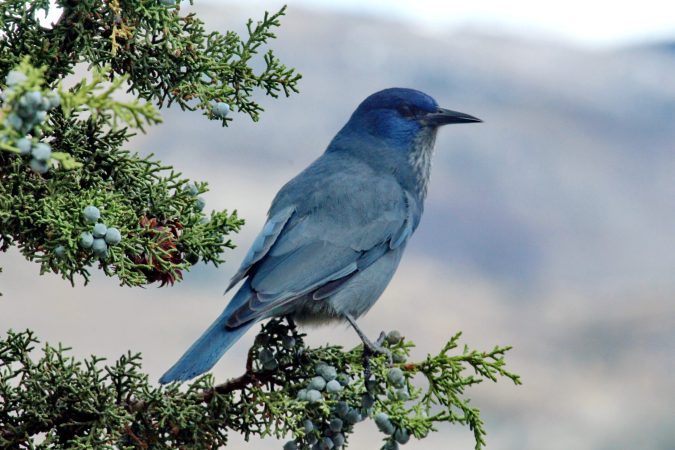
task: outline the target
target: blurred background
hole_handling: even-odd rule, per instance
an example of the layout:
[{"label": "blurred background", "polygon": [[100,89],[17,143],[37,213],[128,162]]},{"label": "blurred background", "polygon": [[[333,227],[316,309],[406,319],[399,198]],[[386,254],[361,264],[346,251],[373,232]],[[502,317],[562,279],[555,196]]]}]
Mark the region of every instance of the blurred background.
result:
[{"label": "blurred background", "polygon": [[[439,134],[425,216],[391,285],[361,324],[373,337],[381,330],[397,329],[417,343],[416,358],[436,351],[455,331],[464,330],[464,342],[479,348],[513,344],[507,367],[523,376],[523,387],[504,383],[480,386],[469,394],[485,416],[489,450],[675,449],[675,38],[675,8],[662,1],[620,2],[449,1],[355,0],[292,0],[273,46],[283,61],[302,72],[301,94],[275,101],[259,96],[266,110],[258,124],[238,115],[227,130],[197,114],[165,109],[165,123],[136,138],[131,147],[144,154],[152,152],[190,178],[210,182],[206,207],[237,209],[248,223],[234,239],[241,247],[225,254],[228,262],[219,268],[199,266],[174,288],[119,288],[114,280],[96,274],[89,286],[72,288],[55,275],[38,276],[38,266],[25,262],[15,250],[1,255],[4,271],[0,276],[0,330],[32,328],[44,340],[70,345],[78,358],[93,354],[115,359],[129,349],[144,353],[145,369],[155,378],[171,365],[224,307],[223,289],[262,225],[270,202],[279,187],[318,156],[361,100],[374,91],[391,86],[413,87],[431,94],[442,106],[480,116],[485,124],[445,127]],[[256,19],[282,3],[201,1],[194,7],[211,29],[243,31],[247,17]],[[422,441],[410,441],[408,449],[473,449],[472,433],[461,427],[448,427]],[[240,374],[253,330],[213,370],[219,381]],[[343,325],[308,330],[310,343],[358,344],[357,336]],[[357,428],[350,449],[378,449],[380,437],[372,423]],[[233,434],[232,448],[279,449],[282,443],[270,440],[246,444]]]}]

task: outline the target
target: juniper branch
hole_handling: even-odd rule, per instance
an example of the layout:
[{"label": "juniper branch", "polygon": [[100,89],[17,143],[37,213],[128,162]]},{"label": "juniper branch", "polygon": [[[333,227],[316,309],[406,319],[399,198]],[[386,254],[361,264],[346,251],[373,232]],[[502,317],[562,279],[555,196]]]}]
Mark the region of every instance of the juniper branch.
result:
[{"label": "juniper branch", "polygon": [[[244,224],[235,212],[217,211],[205,214],[202,194],[209,189],[205,182],[192,183],[151,155],[145,156],[124,148],[134,134],[162,121],[156,108],[176,104],[186,110],[201,110],[204,115],[225,125],[234,118],[228,111],[245,113],[256,121],[263,109],[252,98],[258,89],[273,97],[296,92],[300,75],[283,65],[270,49],[263,55],[258,54],[275,37],[273,29],[279,26],[285,7],[255,23],[249,20],[246,37],[232,32],[209,32],[195,14],[181,14],[179,4],[156,0],[57,0],[62,15],[52,26],[41,27],[36,16],[52,7],[47,0],[32,1],[8,0],[0,3],[0,234],[0,252],[15,244],[28,260],[39,262],[41,274],[54,272],[73,283],[78,275],[88,282],[91,267],[98,266],[105,274],[118,277],[122,285],[136,286],[156,282],[173,285],[198,261],[219,265],[224,250],[235,246],[228,236]],[[121,239],[114,247],[80,238],[91,231],[92,224],[83,219],[82,210],[89,205],[101,210],[101,223],[118,231]],[[80,63],[87,63],[91,74],[67,90],[62,83]],[[116,93],[125,87],[137,97],[128,102],[117,99]],[[265,63],[262,71],[253,70],[257,57]]]},{"label": "juniper branch", "polygon": [[[491,352],[467,352],[457,355],[448,354],[456,348],[457,335],[436,355],[418,363],[406,362],[412,343],[390,333],[386,344],[398,362],[389,368],[385,356],[369,356],[370,371],[365,370],[362,345],[348,351],[334,345],[310,349],[293,325],[276,318],[264,325],[249,352],[245,374],[217,385],[212,376],[205,376],[182,389],[177,384],[156,388],[141,371],[140,355],[128,353],[111,365],[105,366],[102,359],[93,357],[81,363],[68,356],[67,348],[44,345],[40,359],[33,361],[30,354],[39,342],[32,332],[10,332],[0,345],[0,447],[29,447],[42,439],[42,445],[52,448],[160,449],[185,448],[203,449],[226,445],[230,432],[260,436],[291,437],[298,448],[309,448],[320,440],[341,441],[346,446],[357,424],[372,417],[385,435],[385,448],[413,437],[422,439],[441,422],[469,425],[474,431],[477,449],[484,448],[485,434],[478,409],[469,409],[464,389],[483,380],[497,381],[497,377],[505,377],[519,385],[519,377],[504,369],[503,354],[507,349],[499,347]],[[428,388],[417,388],[415,374],[422,374],[428,382]],[[495,377],[485,375],[484,367],[489,367]],[[476,375],[464,375],[465,370],[477,370]],[[456,414],[456,410],[471,411],[463,416]]]}]

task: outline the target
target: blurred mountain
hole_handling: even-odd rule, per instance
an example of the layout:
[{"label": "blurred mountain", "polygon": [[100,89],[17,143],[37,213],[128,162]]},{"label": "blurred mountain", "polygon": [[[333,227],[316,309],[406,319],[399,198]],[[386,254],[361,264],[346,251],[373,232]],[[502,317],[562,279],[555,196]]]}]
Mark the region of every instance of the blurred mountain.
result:
[{"label": "blurred mountain", "polygon": [[660,42],[646,46],[644,47],[647,47],[657,51],[675,53],[675,40],[671,40],[673,41],[666,41]]},{"label": "blurred mountain", "polygon": [[[370,93],[391,86],[415,87],[434,96],[441,105],[480,116],[485,124],[446,127],[439,134],[427,211],[409,251],[433,256],[441,264],[449,264],[512,281],[519,288],[551,283],[579,286],[630,286],[658,282],[673,287],[675,210],[673,206],[675,151],[675,60],[654,52],[592,52],[568,48],[554,43],[528,41],[476,33],[426,34],[400,23],[340,15],[321,15],[291,8],[273,45],[283,60],[304,74],[300,95],[278,101],[261,100],[268,110],[258,125],[239,115],[228,131],[204,122],[200,115],[167,110],[167,121],[175,133],[155,133],[144,143],[154,149],[181,153],[188,149],[202,163],[203,179],[214,180],[213,173],[233,164],[251,170],[250,176],[280,179],[274,190],[319,155],[358,103]],[[202,8],[212,28],[222,30],[243,19],[244,13],[235,9],[235,14]],[[266,207],[272,193],[258,207]]]},{"label": "blurred mountain", "polygon": [[[90,286],[72,289],[54,275],[38,276],[37,267],[22,260],[15,251],[2,256],[0,329],[32,327],[43,338],[71,345],[78,357],[92,353],[114,358],[130,349],[143,352],[148,373],[157,378],[223,309],[222,291],[262,224],[270,202],[279,187],[320,154],[360,101],[376,90],[393,86],[413,87],[431,94],[443,106],[482,117],[483,124],[444,127],[439,134],[426,212],[390,287],[361,323],[371,333],[398,327],[418,344],[416,357],[433,351],[456,330],[463,330],[467,343],[483,348],[510,343],[515,349],[508,358],[509,367],[523,376],[524,386],[486,385],[472,392],[473,404],[484,411],[490,449],[528,450],[674,450],[675,344],[675,61],[668,49],[673,43],[593,52],[553,42],[497,35],[487,30],[459,30],[442,34],[376,18],[290,8],[273,44],[281,59],[304,74],[299,95],[275,100],[259,96],[266,110],[258,124],[239,114],[227,130],[197,114],[165,109],[165,123],[136,138],[130,147],[146,154],[152,152],[193,179],[208,181],[207,208],[236,208],[248,223],[234,239],[241,247],[224,255],[229,261],[218,268],[198,266],[177,287],[165,289],[123,289],[98,273]],[[261,6],[227,5],[195,8],[211,30],[241,29],[247,17],[260,18]],[[470,431],[449,426],[428,439],[407,444],[410,449],[474,448]],[[239,374],[251,333],[213,369],[218,380]],[[309,330],[310,343],[356,344],[356,336],[340,327]],[[379,448],[381,435],[365,424],[351,440],[352,448]],[[245,446],[233,436],[232,448],[281,448],[281,444],[267,440]]]}]

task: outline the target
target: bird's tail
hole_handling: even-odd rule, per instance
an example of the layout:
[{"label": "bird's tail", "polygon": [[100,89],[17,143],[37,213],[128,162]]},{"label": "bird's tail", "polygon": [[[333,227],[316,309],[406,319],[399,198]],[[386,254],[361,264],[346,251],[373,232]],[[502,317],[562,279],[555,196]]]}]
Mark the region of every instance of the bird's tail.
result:
[{"label": "bird's tail", "polygon": [[253,325],[255,321],[248,322],[235,329],[228,329],[225,325],[238,298],[246,294],[245,284],[236,295],[225,310],[202,335],[164,375],[158,380],[162,385],[175,381],[186,381],[206,372],[211,369],[227,350]]}]

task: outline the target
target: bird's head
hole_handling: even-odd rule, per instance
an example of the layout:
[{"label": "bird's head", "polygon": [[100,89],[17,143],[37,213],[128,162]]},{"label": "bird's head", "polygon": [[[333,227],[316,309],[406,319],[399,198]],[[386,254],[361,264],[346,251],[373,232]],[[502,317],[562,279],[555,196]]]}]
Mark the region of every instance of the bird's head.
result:
[{"label": "bird's head", "polygon": [[435,100],[427,94],[413,89],[401,88],[390,88],[375,93],[366,98],[356,109],[346,127],[354,131],[365,132],[376,138],[384,139],[392,144],[408,145],[421,133],[430,132],[434,134],[438,127],[448,124],[481,122],[481,120],[468,114],[441,108]]},{"label": "bird's head", "polygon": [[418,193],[421,199],[426,195],[432,154],[437,131],[440,126],[448,124],[482,122],[473,116],[439,107],[437,102],[427,94],[413,89],[401,88],[390,88],[375,93],[366,98],[357,108],[347,123],[337,135],[328,147],[327,152],[346,152],[366,161],[379,170],[388,170],[407,188]]}]

